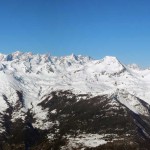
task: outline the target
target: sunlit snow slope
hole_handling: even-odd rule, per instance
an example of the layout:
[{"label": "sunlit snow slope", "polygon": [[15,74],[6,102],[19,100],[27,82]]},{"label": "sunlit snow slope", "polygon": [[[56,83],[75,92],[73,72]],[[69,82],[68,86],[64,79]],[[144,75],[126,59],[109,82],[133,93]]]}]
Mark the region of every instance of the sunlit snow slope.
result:
[{"label": "sunlit snow slope", "polygon": [[[150,69],[140,69],[134,65],[127,66],[118,61],[116,57],[106,56],[105,58],[98,60],[94,60],[89,57],[77,56],[74,55],[61,57],[56,57],[48,55],[34,55],[31,53],[26,53],[16,52],[11,54],[7,55],[0,54],[0,85],[1,83],[0,92],[1,94],[8,93],[12,93],[13,89],[22,91],[24,97],[25,107],[30,109],[31,103],[36,103],[48,92],[56,90],[71,90],[76,93],[90,93],[94,95],[105,94],[103,93],[110,94],[116,91],[122,89],[145,100],[146,102],[150,104]],[[12,94],[9,95],[12,96]]]}]

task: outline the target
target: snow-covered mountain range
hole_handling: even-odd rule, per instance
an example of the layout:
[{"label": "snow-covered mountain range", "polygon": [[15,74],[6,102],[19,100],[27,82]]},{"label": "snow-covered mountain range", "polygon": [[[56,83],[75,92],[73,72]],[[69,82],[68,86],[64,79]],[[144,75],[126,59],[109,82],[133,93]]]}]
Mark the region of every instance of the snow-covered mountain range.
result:
[{"label": "snow-covered mountain range", "polygon": [[[94,113],[97,117],[103,115],[98,113],[106,105],[109,105],[108,110],[116,115],[115,110],[119,111],[121,107],[125,112],[120,115],[132,116],[132,122],[136,126],[131,128],[135,131],[137,127],[146,138],[150,139],[150,125],[149,121],[150,117],[150,69],[141,69],[136,65],[127,65],[123,64],[115,57],[107,56],[99,60],[95,60],[89,57],[85,57],[80,55],[77,56],[73,54],[69,56],[57,57],[45,54],[42,55],[29,53],[23,53],[18,51],[8,55],[0,54],[0,123],[0,132],[3,136],[4,133],[11,134],[9,132],[13,129],[7,125],[8,121],[13,126],[19,119],[23,125],[26,120],[31,120],[33,127],[38,129],[42,132],[47,131],[44,135],[49,141],[53,140],[60,131],[64,123],[61,118],[67,118],[71,114],[74,115],[80,114],[77,110],[83,105],[83,107],[91,107],[87,104],[91,103],[93,106],[90,113]],[[109,131],[105,133],[96,129],[99,127],[86,131],[78,126],[76,130],[71,128],[69,129],[76,131],[76,136],[71,138],[71,133],[67,132],[63,132],[63,136],[69,141],[61,147],[61,149],[86,148],[91,148],[106,144],[108,140],[111,143],[120,138],[116,131],[115,133]],[[134,136],[127,131],[122,134],[129,136],[130,138]],[[105,138],[109,135],[113,137],[111,141]],[[96,106],[97,113],[93,109],[95,105],[99,105],[99,110]],[[64,100],[61,105],[57,101],[59,100],[57,99]],[[101,103],[107,99],[106,104]],[[115,129],[119,128],[119,122]],[[100,132],[97,135],[94,131]],[[63,114],[62,115],[63,110],[67,110]],[[88,118],[89,120],[93,118],[92,116]],[[88,113],[87,109],[84,113]],[[122,140],[126,138],[122,136]],[[107,117],[106,112],[108,111],[104,110]],[[63,109],[61,107],[62,104]]]}]

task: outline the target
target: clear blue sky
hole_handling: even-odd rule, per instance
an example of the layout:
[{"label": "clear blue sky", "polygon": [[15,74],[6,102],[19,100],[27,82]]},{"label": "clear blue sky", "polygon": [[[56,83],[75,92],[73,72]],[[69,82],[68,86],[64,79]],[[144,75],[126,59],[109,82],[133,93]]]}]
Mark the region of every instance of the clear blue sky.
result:
[{"label": "clear blue sky", "polygon": [[0,0],[0,53],[10,53],[17,50],[26,51],[31,51],[35,53],[50,53],[57,56],[66,55],[73,53],[77,54],[88,55],[97,59],[104,57],[106,55],[112,55],[118,57],[123,63],[137,63],[142,66],[150,66],[150,1],[148,0]]}]

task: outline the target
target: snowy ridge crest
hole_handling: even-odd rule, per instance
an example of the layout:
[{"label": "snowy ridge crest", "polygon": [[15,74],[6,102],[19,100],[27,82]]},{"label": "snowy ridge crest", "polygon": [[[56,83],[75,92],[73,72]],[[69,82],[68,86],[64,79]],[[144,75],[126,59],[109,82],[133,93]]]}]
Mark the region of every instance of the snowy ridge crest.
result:
[{"label": "snowy ridge crest", "polygon": [[43,96],[48,94],[53,91],[62,90],[70,90],[76,94],[92,94],[93,96],[114,93],[117,89],[121,90],[123,89],[126,91],[150,104],[150,70],[148,69],[142,70],[132,66],[127,66],[123,64],[115,57],[107,56],[100,60],[94,60],[89,57],[85,57],[80,55],[77,56],[73,54],[69,56],[58,57],[47,54],[32,54],[31,52],[25,53],[18,51],[8,55],[0,54],[0,85],[1,83],[0,92],[0,96],[6,93],[10,95],[9,99],[13,99],[11,93],[13,91],[21,91],[24,101],[24,105],[26,109],[31,108],[35,105],[37,105]]}]

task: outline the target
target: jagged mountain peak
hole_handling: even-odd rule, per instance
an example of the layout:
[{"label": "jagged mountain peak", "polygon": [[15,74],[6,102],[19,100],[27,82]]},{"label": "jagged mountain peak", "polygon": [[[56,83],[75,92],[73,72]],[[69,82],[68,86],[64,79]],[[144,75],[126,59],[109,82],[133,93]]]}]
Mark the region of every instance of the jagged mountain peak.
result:
[{"label": "jagged mountain peak", "polygon": [[105,61],[109,63],[113,62],[114,63],[118,62],[117,63],[120,61],[116,58],[118,57],[112,56],[105,56],[103,59],[103,61]]},{"label": "jagged mountain peak", "polygon": [[78,56],[77,56],[73,53],[69,56],[71,59],[78,60]]},{"label": "jagged mountain peak", "polygon": [[42,81],[45,85],[46,80],[50,83],[46,83],[49,86],[58,89],[72,89],[79,92],[88,93],[86,92],[96,93],[99,91],[100,93],[112,91],[112,89],[121,88],[127,88],[129,92],[130,90],[134,93],[142,84],[143,88],[138,93],[137,91],[138,96],[142,97],[146,97],[147,102],[148,101],[149,95],[148,89],[150,88],[149,83],[150,70],[139,70],[137,73],[134,68],[126,66],[119,61],[116,57],[112,56],[107,56],[102,59],[98,60],[94,60],[87,56],[77,55],[72,54],[68,56],[58,57],[47,54],[33,54],[29,52],[25,53],[18,51],[8,55],[1,55],[0,58],[1,60],[0,71],[8,75],[13,75],[14,79],[18,79],[23,82],[21,83],[24,88],[25,81],[23,80],[28,80],[28,76],[34,80],[35,76],[38,80],[34,82],[39,86]]},{"label": "jagged mountain peak", "polygon": [[112,56],[105,56],[102,60],[102,61],[104,64],[113,66],[114,65],[115,67],[119,67],[124,65],[116,58],[118,57]]},{"label": "jagged mountain peak", "polygon": [[57,57],[59,56],[53,56],[50,54],[34,54],[31,52],[25,52],[18,51],[8,54],[0,54],[0,60],[3,61],[12,61],[14,60],[25,61],[29,59],[31,60],[34,59],[34,60],[37,59],[45,59],[51,61],[51,60],[56,61],[56,60],[59,61],[66,60],[76,62],[86,62],[90,60],[92,60],[92,58],[88,56],[77,55],[73,54],[66,56]]},{"label": "jagged mountain peak", "polygon": [[111,75],[123,73],[125,70],[126,72],[126,67],[115,57],[111,56],[107,56],[102,59],[98,60],[94,60],[93,63],[94,65],[92,66],[91,64],[91,67],[94,72],[98,72],[104,74],[108,74],[108,75],[110,74]]},{"label": "jagged mountain peak", "polygon": [[11,61],[9,62],[16,60],[14,61],[25,62],[30,62],[35,64],[37,61],[38,63],[36,64],[42,63],[51,63],[56,65],[61,63],[62,64],[79,64],[81,65],[86,64],[90,62],[95,61],[98,63],[102,63],[103,67],[104,65],[108,66],[106,68],[110,65],[111,67],[118,68],[124,67],[124,66],[116,57],[112,56],[107,56],[102,59],[98,60],[95,60],[88,56],[77,55],[73,54],[66,56],[59,57],[50,55],[51,54],[34,54],[31,52],[25,52],[17,51],[12,53],[5,55],[7,54],[0,54],[0,60],[1,62],[6,61]]}]

